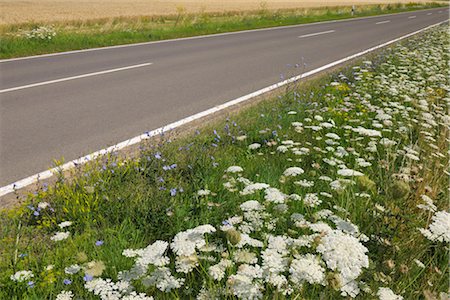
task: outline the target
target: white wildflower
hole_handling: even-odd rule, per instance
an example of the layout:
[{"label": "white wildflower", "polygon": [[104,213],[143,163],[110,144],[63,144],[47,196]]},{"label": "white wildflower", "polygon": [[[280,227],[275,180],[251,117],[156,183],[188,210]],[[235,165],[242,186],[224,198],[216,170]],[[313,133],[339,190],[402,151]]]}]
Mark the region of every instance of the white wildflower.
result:
[{"label": "white wildflower", "polygon": [[432,218],[432,223],[429,225],[429,229],[425,229],[419,228],[420,232],[427,238],[432,241],[436,241],[450,243],[450,213],[443,211],[437,211]]},{"label": "white wildflower", "polygon": [[367,254],[368,249],[362,245],[358,239],[339,230],[333,230],[325,235],[322,239],[321,242],[317,248],[317,252],[321,253],[324,260],[329,268],[335,271],[338,271],[343,279],[344,284],[357,278],[362,273],[362,269],[369,267],[369,262]]},{"label": "white wildflower", "polygon": [[314,255],[310,254],[305,254],[307,255],[297,257],[293,260],[290,266],[289,273],[290,271],[290,279],[294,284],[298,285],[305,281],[311,284],[320,284],[325,285],[325,269],[321,266],[320,262],[320,258]]},{"label": "white wildflower", "polygon": [[73,295],[72,291],[62,291],[56,296],[56,300],[72,300],[74,295]]},{"label": "white wildflower", "polygon": [[358,176],[363,176],[364,174],[360,172],[350,169],[341,169],[337,171],[337,174],[341,176],[349,177]]},{"label": "white wildflower", "polygon": [[226,172],[229,173],[239,173],[243,172],[243,168],[239,166],[231,166],[227,168]]},{"label": "white wildflower", "polygon": [[218,281],[222,280],[225,276],[225,270],[233,265],[233,262],[230,260],[226,259],[222,259],[219,263],[210,267],[209,267],[208,271],[211,277],[213,277],[214,280]]},{"label": "white wildflower", "polygon": [[34,277],[34,273],[33,275],[32,271],[26,270],[21,270],[23,271],[18,271],[13,275],[10,276],[10,279],[13,281],[18,282],[22,282],[27,281],[33,277]]},{"label": "white wildflower", "polygon": [[64,240],[68,238],[70,234],[70,232],[57,232],[55,235],[50,238],[53,241],[60,241]]},{"label": "white wildflower", "polygon": [[214,227],[208,224],[206,225],[202,225],[195,228],[186,230],[175,235],[172,244],[171,242],[171,247],[176,254],[180,256],[189,256],[195,253],[197,248],[203,247],[206,243],[204,236],[205,233],[212,233],[216,231]]},{"label": "white wildflower", "polygon": [[66,221],[62,222],[59,224],[58,225],[61,229],[72,225],[72,222],[70,221]]},{"label": "white wildflower", "polygon": [[200,189],[202,190],[198,190],[197,193],[198,196],[207,196],[211,194],[211,191],[206,189]]},{"label": "white wildflower", "polygon": [[79,265],[75,264],[65,268],[64,271],[67,274],[72,275],[78,273],[81,269],[81,267]]},{"label": "white wildflower", "polygon": [[246,186],[240,193],[242,195],[249,195],[255,193],[256,191],[266,189],[270,187],[268,184],[262,183],[254,183]]},{"label": "white wildflower", "polygon": [[377,297],[378,296],[380,300],[402,300],[403,298],[404,297],[395,294],[391,289],[384,287],[380,287],[377,293]]},{"label": "white wildflower", "polygon": [[323,201],[319,199],[316,193],[307,193],[303,199],[304,204],[310,207],[314,207],[320,205],[322,202]]},{"label": "white wildflower", "polygon": [[253,150],[255,150],[261,147],[261,144],[258,143],[254,143],[250,145],[249,144],[248,149]]},{"label": "white wildflower", "polygon": [[264,197],[266,201],[274,203],[284,203],[285,200],[287,196],[277,189],[275,188],[269,188],[265,190],[265,197]]},{"label": "white wildflower", "polygon": [[287,177],[296,176],[300,175],[304,173],[304,170],[302,168],[298,167],[290,167],[284,171],[283,175]]}]

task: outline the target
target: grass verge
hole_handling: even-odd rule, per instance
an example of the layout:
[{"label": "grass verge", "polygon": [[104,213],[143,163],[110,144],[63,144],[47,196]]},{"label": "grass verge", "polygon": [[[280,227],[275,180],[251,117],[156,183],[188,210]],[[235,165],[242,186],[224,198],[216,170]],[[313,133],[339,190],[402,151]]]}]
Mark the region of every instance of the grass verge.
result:
[{"label": "grass verge", "polygon": [[327,7],[307,9],[270,11],[263,7],[259,11],[247,12],[234,12],[215,14],[209,13],[187,14],[181,8],[176,16],[161,16],[102,19],[89,21],[45,23],[36,23],[7,25],[0,27],[0,58],[9,58],[82,49],[160,40],[236,31],[316,22],[369,16],[382,14],[403,12],[421,9],[440,7],[445,4],[437,3],[418,3],[383,5],[370,5],[356,6],[355,15],[351,14],[351,7]]},{"label": "grass verge", "polygon": [[0,220],[0,299],[61,299],[107,299],[214,299],[335,299],[343,296],[364,299],[410,299],[448,297],[448,243],[450,239],[450,216],[448,212],[448,134],[450,118],[447,112],[449,85],[447,76],[449,59],[447,31],[449,27],[445,25],[393,47],[374,57],[336,73],[307,83],[287,87],[285,94],[202,129],[191,136],[173,140],[170,136],[161,136],[159,144],[142,144],[138,159],[121,159],[118,153],[77,169],[70,180],[61,176],[54,185],[41,187],[21,208],[2,212]]}]

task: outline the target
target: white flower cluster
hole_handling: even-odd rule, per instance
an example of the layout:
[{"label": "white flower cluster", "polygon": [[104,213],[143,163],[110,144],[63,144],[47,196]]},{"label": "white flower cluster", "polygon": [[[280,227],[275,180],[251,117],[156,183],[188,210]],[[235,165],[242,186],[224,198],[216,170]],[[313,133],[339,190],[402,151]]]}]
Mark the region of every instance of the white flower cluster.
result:
[{"label": "white flower cluster", "polygon": [[66,239],[70,236],[70,232],[56,232],[58,233],[54,233],[56,234],[50,238],[53,241],[61,241]]},{"label": "white flower cluster", "polygon": [[53,28],[44,26],[39,27],[31,30],[24,33],[24,35],[27,39],[38,40],[50,40],[54,37],[56,36],[56,32]]},{"label": "white flower cluster", "polygon": [[14,275],[9,276],[12,281],[19,282],[23,282],[28,280],[35,276],[34,275],[32,272],[32,271],[27,270],[17,271]]},{"label": "white flower cluster", "polygon": [[85,283],[85,287],[88,291],[92,292],[97,295],[103,300],[119,300],[122,296],[130,291],[131,287],[129,283],[125,281],[120,281],[116,283],[109,279],[96,278],[92,280]]},{"label": "white flower cluster", "polygon": [[429,229],[425,229],[421,228],[419,229],[422,234],[431,241],[435,241],[449,243],[450,241],[450,214],[446,211],[439,211],[434,214],[432,218],[432,222],[429,226]]},{"label": "white flower cluster", "polygon": [[[368,249],[362,245],[358,239],[339,230],[333,230],[325,235],[316,250],[323,255],[322,256],[327,266],[334,271],[338,271],[342,281],[341,291],[345,294],[348,294],[353,297],[359,293],[359,289],[355,286],[354,282],[362,272],[362,269],[369,267],[369,260],[367,255]],[[351,289],[350,293],[348,290],[349,286]]]}]

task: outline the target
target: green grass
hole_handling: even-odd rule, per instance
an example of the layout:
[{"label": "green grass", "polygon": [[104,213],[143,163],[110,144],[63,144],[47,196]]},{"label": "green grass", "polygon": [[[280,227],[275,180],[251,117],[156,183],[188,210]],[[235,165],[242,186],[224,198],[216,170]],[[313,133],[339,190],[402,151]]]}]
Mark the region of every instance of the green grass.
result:
[{"label": "green grass", "polygon": [[[264,9],[254,12],[212,14],[208,13],[194,14],[186,14],[181,11],[178,15],[174,16],[104,19],[81,22],[49,23],[38,23],[7,25],[0,27],[0,58],[9,58],[90,48],[169,39],[252,29],[308,23],[368,16],[390,13],[396,13],[445,6],[441,3],[432,3],[426,4],[410,3],[408,4],[376,5],[357,6],[355,15],[351,16],[351,7],[330,7],[310,9],[268,11]],[[56,35],[48,39],[25,37],[26,33],[38,28],[50,28]]]},{"label": "green grass", "polygon": [[[378,287],[388,287],[406,299],[416,299],[448,292],[448,244],[426,239],[416,228],[428,228],[433,214],[418,208],[424,194],[432,198],[438,210],[448,210],[449,189],[445,171],[448,167],[448,114],[445,109],[449,90],[448,74],[448,26],[442,26],[369,58],[373,64],[361,62],[328,76],[290,86],[284,95],[266,101],[208,125],[192,135],[176,139],[167,133],[158,141],[142,145],[139,155],[133,159],[122,159],[119,154],[112,154],[103,160],[76,169],[70,178],[60,176],[54,185],[41,187],[24,206],[3,212],[0,219],[0,299],[53,299],[62,290],[71,290],[79,299],[98,299],[83,287],[83,271],[76,275],[65,275],[64,268],[76,263],[87,268],[88,261],[102,261],[106,267],[101,277],[117,280],[118,271],[132,268],[133,260],[122,256],[123,249],[143,248],[157,240],[171,241],[178,232],[203,224],[210,224],[218,228],[226,218],[242,214],[239,205],[248,200],[257,200],[265,207],[268,220],[276,224],[275,228],[252,233],[252,237],[265,241],[265,233],[294,237],[310,235],[310,229],[295,227],[290,218],[291,213],[302,213],[309,222],[318,222],[315,213],[327,208],[337,216],[358,226],[360,231],[371,238],[363,244],[368,248],[369,265],[357,279],[366,282],[371,291],[361,292],[360,299],[375,299]],[[241,195],[224,187],[224,183],[233,181],[236,175],[225,174],[225,170],[234,164],[243,167],[242,176],[254,182],[266,183],[288,195],[295,193],[304,198],[307,193],[329,192],[331,198],[321,195],[322,204],[312,208],[301,201],[286,201],[288,212],[281,212],[278,206],[266,201],[264,191],[250,195]],[[199,266],[186,276],[186,286],[166,294],[153,287],[144,287],[139,280],[134,282],[135,289],[158,299],[193,299],[204,283],[212,291],[218,292],[227,280],[216,283],[205,271],[214,263],[202,259]],[[327,286],[305,284],[290,297],[286,297],[266,283],[265,299],[337,299],[340,293],[332,288],[336,286],[335,273],[327,270]],[[323,159],[335,157],[348,167],[362,172],[366,175],[341,190],[335,190],[319,176],[337,177],[337,166],[328,165]],[[380,145],[380,139],[364,136],[348,129],[345,125],[361,126],[382,132],[382,136],[396,142],[391,148]],[[61,221],[72,221],[73,225],[67,228],[71,235],[67,240],[56,242],[50,240]],[[34,286],[11,281],[10,276],[19,270],[32,270]],[[232,256],[237,249],[219,232],[208,236],[209,242],[224,243],[224,252]],[[297,143],[297,148],[306,147],[310,152],[298,156],[292,146],[284,153],[277,148],[289,139]],[[284,169],[293,166],[303,167],[305,173],[294,179],[283,178]],[[390,115],[390,120],[382,121],[384,130],[373,124],[381,110]],[[330,145],[326,132],[334,132],[341,137],[337,145]],[[315,131],[307,126],[318,125],[323,122],[334,123],[334,127]],[[317,236],[310,249],[301,248],[294,251],[301,254],[314,250],[322,239]],[[302,179],[313,181],[314,187],[300,187],[293,182]],[[346,149],[349,155],[340,157],[327,147]],[[413,149],[420,160],[408,157],[404,149]],[[372,164],[363,168],[357,164],[358,157]],[[173,260],[168,267],[174,269],[174,252],[169,250],[165,253]],[[39,203],[47,202],[50,206],[35,213]],[[252,151],[247,147],[253,143],[261,143],[261,148]],[[197,190],[210,189],[211,195],[199,196]],[[425,114],[423,100],[434,122]],[[416,265],[415,258],[424,263],[425,269]],[[243,191],[243,183],[235,183],[236,189]],[[257,254],[261,265],[260,250],[249,248]],[[67,287],[62,281],[67,278],[73,281]],[[369,150],[371,141],[375,141],[375,150]],[[103,245],[95,246],[97,240],[105,241]],[[227,272],[236,273],[237,265]]]}]

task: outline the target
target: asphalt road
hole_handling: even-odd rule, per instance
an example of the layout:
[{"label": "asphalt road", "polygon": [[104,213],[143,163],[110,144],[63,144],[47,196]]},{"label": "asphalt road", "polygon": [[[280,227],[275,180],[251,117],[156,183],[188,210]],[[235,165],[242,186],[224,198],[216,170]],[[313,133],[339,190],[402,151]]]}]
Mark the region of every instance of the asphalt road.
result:
[{"label": "asphalt road", "polygon": [[190,39],[175,40],[138,45],[15,60],[0,61],[0,187],[47,169],[52,166],[53,159],[63,157],[68,161],[114,144],[278,82],[281,74],[293,76],[288,66],[303,61],[307,64],[305,72],[369,48],[448,19],[448,8],[430,10],[335,22],[313,24],[266,30],[260,30]]}]

